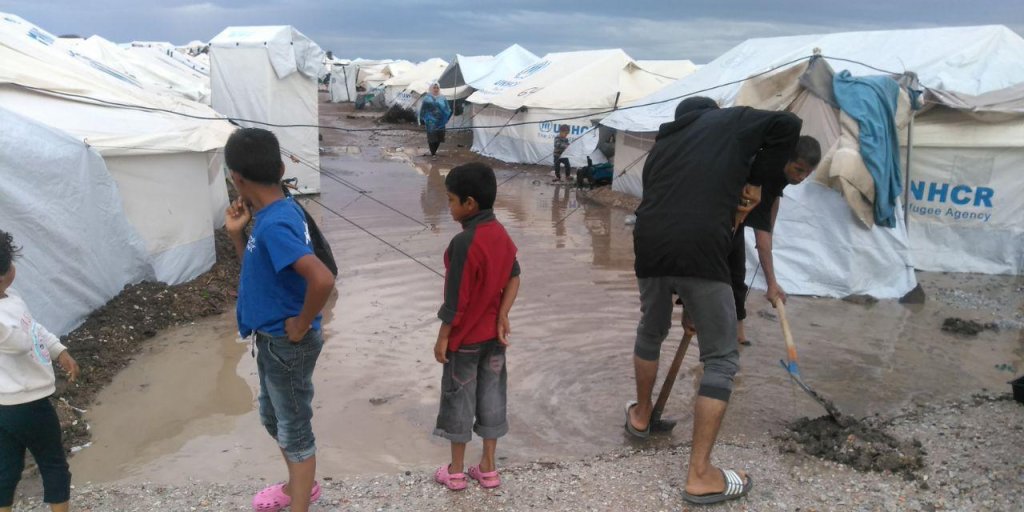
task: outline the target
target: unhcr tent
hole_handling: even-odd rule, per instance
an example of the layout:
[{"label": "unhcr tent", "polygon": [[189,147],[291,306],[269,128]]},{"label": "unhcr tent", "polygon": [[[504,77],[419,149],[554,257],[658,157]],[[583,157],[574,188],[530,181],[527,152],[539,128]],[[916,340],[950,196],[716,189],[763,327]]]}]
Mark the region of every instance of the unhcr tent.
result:
[{"label": "unhcr tent", "polygon": [[[879,297],[896,297],[913,287],[913,269],[970,272],[1021,272],[1024,220],[1018,215],[1024,190],[1013,166],[1024,145],[1008,136],[992,139],[1001,148],[985,147],[968,135],[991,125],[969,110],[983,110],[994,105],[1003,110],[998,116],[1013,119],[1013,86],[1024,81],[1024,40],[1004,27],[959,27],[955,28],[849,33],[749,40],[689,76],[637,103],[642,107],[612,114],[603,123],[618,130],[615,190],[642,195],[639,179],[644,157],[660,124],[671,119],[680,98],[697,90],[726,106],[746,105],[793,110],[805,118],[805,126],[837,136],[857,130],[838,110],[823,108],[815,95],[807,95],[802,71],[798,69],[817,48],[836,71],[847,70],[855,76],[880,75],[885,70],[913,72],[924,90],[925,105],[900,134],[904,161],[908,134],[911,144],[909,171],[903,175],[909,219],[901,217],[895,229],[872,227],[859,214],[846,188],[841,196],[822,184],[843,186],[842,166],[819,170],[809,183],[787,188],[776,226],[775,261],[781,285],[792,293],[840,296],[862,292]],[[826,159],[859,158],[857,149],[842,151],[838,138],[823,137]],[[988,166],[971,163],[962,144],[977,144],[974,156],[985,155]],[[971,103],[964,108],[936,105],[937,98],[952,96]],[[958,187],[957,205],[945,204],[940,217],[925,202],[952,202],[952,190]],[[994,93],[1002,100],[987,103],[978,97],[990,99]],[[988,189],[994,190],[1005,186],[988,201]],[[748,251],[748,267],[753,270],[752,251]],[[928,127],[942,125],[942,136]],[[927,145],[918,149],[919,133]],[[748,77],[750,81],[721,86]],[[977,199],[980,186],[983,200]]]},{"label": "unhcr tent", "polygon": [[209,269],[215,261],[214,229],[222,225],[227,196],[222,163],[216,152],[222,147],[233,128],[206,105],[170,96],[153,94],[138,86],[134,80],[94,60],[79,57],[54,47],[54,35],[16,16],[0,13],[0,88],[0,106],[60,130],[89,145],[101,155],[117,184],[128,219],[144,239],[156,279],[172,284],[186,281]]},{"label": "unhcr tent", "polygon": [[569,124],[571,139],[583,139],[574,143],[565,154],[574,168],[585,165],[587,156],[593,156],[597,162],[605,160],[596,150],[598,138],[594,123],[618,107],[639,99],[669,84],[672,80],[642,68],[621,49],[550,53],[541,60],[517,72],[482,87],[467,99],[472,105],[473,151],[508,162],[537,164],[550,162],[554,137],[558,134],[558,124]]},{"label": "unhcr tent", "polygon": [[291,26],[260,26],[256,27],[228,27],[210,41],[212,100],[213,109],[230,118],[282,125],[304,125],[286,128],[239,121],[242,126],[266,128],[275,133],[285,154],[285,178],[297,177],[298,192],[304,194],[320,192],[319,151],[318,78],[323,66],[324,50]]},{"label": "unhcr tent", "polygon": [[431,58],[418,64],[412,69],[386,80],[383,84],[385,88],[385,105],[390,106],[397,105],[402,108],[411,109],[418,105],[419,97],[428,92],[430,84],[435,81],[448,66],[447,62],[439,58]]},{"label": "unhcr tent", "polygon": [[0,229],[10,232],[23,251],[17,262],[17,277],[13,288],[27,303],[39,321],[54,333],[62,336],[81,323],[87,315],[113,298],[127,285],[152,276],[144,241],[127,220],[116,184],[108,172],[102,157],[80,140],[31,119],[0,108],[0,198]]},{"label": "unhcr tent", "polygon": [[541,59],[517,44],[513,44],[495,56],[468,56],[456,55],[456,59],[452,62],[438,80],[442,92],[453,104],[453,115],[448,124],[448,128],[469,128],[473,116],[465,106],[465,99],[477,90],[487,87],[539,61]]},{"label": "unhcr tent", "polygon": [[450,100],[462,99],[467,97],[477,90],[482,89],[517,72],[526,68],[540,60],[540,58],[517,44],[513,44],[495,56],[468,56],[458,55],[438,79],[443,94]]}]

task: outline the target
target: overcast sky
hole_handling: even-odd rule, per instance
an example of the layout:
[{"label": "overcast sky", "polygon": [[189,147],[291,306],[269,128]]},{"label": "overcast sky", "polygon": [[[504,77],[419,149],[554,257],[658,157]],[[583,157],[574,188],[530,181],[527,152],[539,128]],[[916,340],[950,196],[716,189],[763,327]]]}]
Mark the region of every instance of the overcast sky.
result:
[{"label": "overcast sky", "polygon": [[688,59],[704,64],[747,38],[860,30],[991,24],[1005,24],[1020,34],[1024,32],[1024,0],[859,0],[836,2],[824,0],[599,0],[595,1],[479,0],[355,0],[333,1],[291,0],[286,1],[230,0],[199,1],[149,0],[0,0],[0,11],[16,14],[55,34],[99,35],[119,43],[135,40],[166,41],[182,44],[192,40],[207,41],[229,25],[292,25],[341,58],[403,58],[415,61],[437,56],[449,61],[455,53],[470,55],[493,54],[515,42],[539,55],[554,51],[608,48],[622,48],[636,59]]}]

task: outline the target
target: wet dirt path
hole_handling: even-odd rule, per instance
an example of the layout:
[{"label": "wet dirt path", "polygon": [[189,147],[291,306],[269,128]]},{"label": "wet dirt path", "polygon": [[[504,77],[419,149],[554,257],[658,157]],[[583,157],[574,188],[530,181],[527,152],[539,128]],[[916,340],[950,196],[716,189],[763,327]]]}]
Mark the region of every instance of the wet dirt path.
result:
[{"label": "wet dirt path", "polygon": [[[444,157],[434,162],[420,157],[425,145],[420,136],[326,133],[321,201],[334,212],[307,203],[332,244],[341,269],[337,292],[325,315],[326,344],[314,377],[319,474],[326,476],[427,469],[447,459],[447,443],[430,435],[437,407],[440,367],[431,357],[442,290],[443,250],[460,227],[448,217],[443,178],[452,165],[474,157],[450,142]],[[572,458],[604,452],[630,442],[622,431],[622,406],[633,394],[631,353],[640,304],[632,271],[632,239],[625,212],[579,200],[574,189],[550,184],[544,169],[500,165],[496,213],[519,247],[523,284],[512,316],[513,336],[509,356],[511,433],[499,445],[499,454],[511,462]],[[258,422],[255,365],[245,345],[235,343],[233,315],[225,315],[164,333],[102,393],[86,416],[94,434],[94,444],[71,459],[75,481],[143,480],[175,483],[191,477],[215,482],[280,477],[280,455]],[[937,299],[914,308],[887,301],[864,307],[839,300],[792,297],[787,310],[800,353],[804,380],[850,415],[890,412],[912,400],[932,400],[960,396],[980,388],[1004,389],[1011,375],[995,367],[1004,363],[1024,368],[1020,327],[963,338],[939,331],[943,318],[953,315],[984,319],[979,308],[962,311]],[[748,301],[748,335],[755,345],[742,348],[742,369],[721,437],[727,440],[760,439],[794,418],[823,414],[789,379],[777,362],[785,354],[780,330],[767,303],[754,291]],[[922,275],[927,287],[951,287],[1007,305],[1010,317],[1019,310],[1022,280],[1007,277]],[[664,444],[689,441],[689,416],[699,369],[696,345],[689,351],[666,414],[685,419]],[[336,116],[337,105],[321,105],[325,121],[365,126],[367,122]],[[671,360],[682,330],[674,327],[663,349],[663,360]],[[405,252],[389,247],[337,215],[345,217]]]}]

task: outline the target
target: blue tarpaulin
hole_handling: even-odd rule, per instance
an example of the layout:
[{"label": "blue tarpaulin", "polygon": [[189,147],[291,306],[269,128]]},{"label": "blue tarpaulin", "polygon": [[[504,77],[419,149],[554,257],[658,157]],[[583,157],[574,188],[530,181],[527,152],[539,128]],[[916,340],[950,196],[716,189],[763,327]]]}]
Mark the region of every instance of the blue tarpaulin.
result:
[{"label": "blue tarpaulin", "polygon": [[875,187],[874,218],[876,225],[892,228],[896,226],[896,199],[903,193],[897,132],[895,123],[899,86],[895,80],[885,76],[854,77],[845,70],[834,76],[833,87],[836,98],[842,110],[859,124],[860,153],[873,179]]}]

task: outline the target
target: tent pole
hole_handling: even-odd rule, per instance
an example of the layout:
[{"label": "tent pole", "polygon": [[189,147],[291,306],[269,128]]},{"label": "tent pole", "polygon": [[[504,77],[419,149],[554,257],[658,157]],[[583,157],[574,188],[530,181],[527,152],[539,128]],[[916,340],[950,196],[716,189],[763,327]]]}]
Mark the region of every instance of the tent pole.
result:
[{"label": "tent pole", "polygon": [[904,181],[904,196],[903,207],[905,227],[909,236],[909,203],[910,177],[912,157],[913,132],[914,120],[917,112],[912,109],[908,125],[907,140],[906,163]]}]

